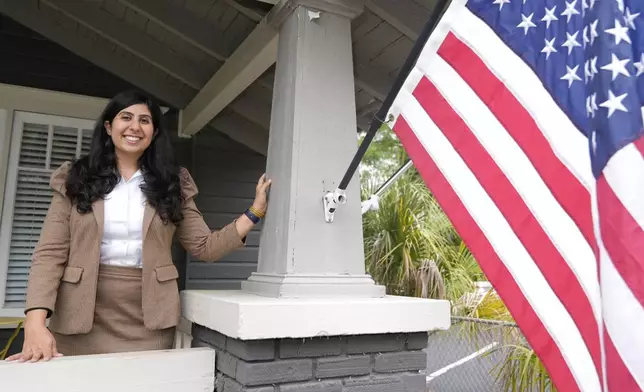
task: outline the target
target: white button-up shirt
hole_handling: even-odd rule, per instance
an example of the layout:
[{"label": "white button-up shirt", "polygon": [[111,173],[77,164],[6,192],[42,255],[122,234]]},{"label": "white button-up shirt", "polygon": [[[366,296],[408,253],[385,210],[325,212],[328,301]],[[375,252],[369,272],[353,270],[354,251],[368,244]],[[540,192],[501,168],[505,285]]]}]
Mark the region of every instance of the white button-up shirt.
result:
[{"label": "white button-up shirt", "polygon": [[123,177],[108,196],[106,196],[104,204],[104,230],[100,252],[100,263],[109,265],[129,267],[142,267],[142,232],[145,197],[140,188],[143,181],[143,174],[138,170],[127,182]]}]

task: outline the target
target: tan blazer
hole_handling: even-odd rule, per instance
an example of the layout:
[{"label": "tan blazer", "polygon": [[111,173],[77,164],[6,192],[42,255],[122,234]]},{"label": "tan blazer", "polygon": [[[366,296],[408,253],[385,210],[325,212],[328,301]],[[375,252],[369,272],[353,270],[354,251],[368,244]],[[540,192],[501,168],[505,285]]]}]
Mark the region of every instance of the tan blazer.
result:
[{"label": "tan blazer", "polygon": [[[66,196],[65,183],[70,165],[68,161],[51,175],[50,185],[55,192],[44,223],[39,241],[33,255],[28,284],[26,309],[37,308],[47,308],[51,314],[50,329],[61,334],[76,334],[90,332],[93,323],[104,216],[104,203],[101,199],[93,204],[93,211],[86,214],[80,214]],[[182,168],[181,175],[181,191],[185,200],[182,207],[183,219],[177,227],[173,223],[164,224],[153,207],[146,205],[143,220],[142,243],[142,297],[144,324],[148,330],[157,330],[176,326],[180,317],[180,304],[177,280],[179,276],[171,256],[171,246],[175,230],[183,247],[201,261],[214,261],[244,245],[233,222],[217,232],[211,232],[193,201],[199,191],[187,170]]]}]

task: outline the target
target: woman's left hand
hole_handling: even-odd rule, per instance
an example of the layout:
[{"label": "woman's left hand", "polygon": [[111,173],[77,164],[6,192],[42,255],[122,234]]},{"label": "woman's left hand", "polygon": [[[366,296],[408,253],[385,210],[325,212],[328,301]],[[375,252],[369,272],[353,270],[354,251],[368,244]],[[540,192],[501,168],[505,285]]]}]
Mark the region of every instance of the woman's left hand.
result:
[{"label": "woman's left hand", "polygon": [[263,174],[260,178],[257,184],[256,189],[256,194],[255,199],[252,205],[254,209],[263,214],[265,214],[267,207],[267,193],[272,181],[270,179],[266,179],[266,174]]}]

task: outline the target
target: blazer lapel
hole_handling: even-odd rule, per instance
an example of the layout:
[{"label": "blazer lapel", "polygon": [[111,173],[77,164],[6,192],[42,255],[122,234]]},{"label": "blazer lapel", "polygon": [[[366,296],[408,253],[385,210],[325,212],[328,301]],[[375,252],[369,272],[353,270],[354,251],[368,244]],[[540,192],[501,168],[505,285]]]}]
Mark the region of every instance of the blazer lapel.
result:
[{"label": "blazer lapel", "polygon": [[143,221],[142,236],[143,241],[145,239],[150,225],[153,218],[156,213],[156,209],[153,207],[147,202],[145,202]]},{"label": "blazer lapel", "polygon": [[92,210],[94,215],[97,222],[99,238],[102,238],[103,234],[104,224],[104,199],[99,199],[92,204]]}]

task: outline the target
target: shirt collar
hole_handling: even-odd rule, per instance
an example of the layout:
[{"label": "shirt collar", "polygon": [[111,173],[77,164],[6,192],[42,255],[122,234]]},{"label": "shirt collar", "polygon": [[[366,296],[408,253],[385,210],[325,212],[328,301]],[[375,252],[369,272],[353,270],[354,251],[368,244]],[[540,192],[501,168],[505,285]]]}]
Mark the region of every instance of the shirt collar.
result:
[{"label": "shirt collar", "polygon": [[122,175],[121,178],[121,182],[126,183],[126,184],[133,181],[137,178],[143,176],[143,175],[140,169],[136,171],[129,180],[126,180]]},{"label": "shirt collar", "polygon": [[132,179],[134,179],[135,178],[143,175],[140,169],[138,170],[137,170],[131,178]]}]

